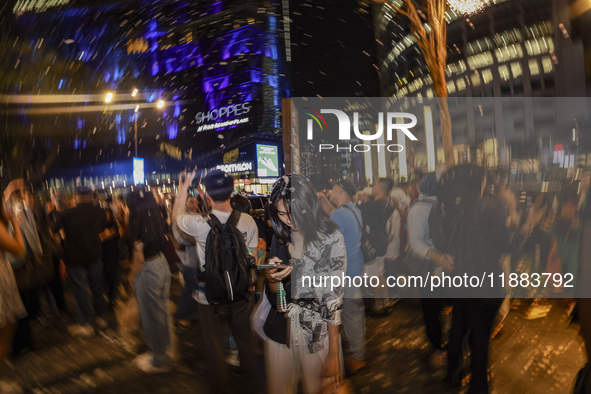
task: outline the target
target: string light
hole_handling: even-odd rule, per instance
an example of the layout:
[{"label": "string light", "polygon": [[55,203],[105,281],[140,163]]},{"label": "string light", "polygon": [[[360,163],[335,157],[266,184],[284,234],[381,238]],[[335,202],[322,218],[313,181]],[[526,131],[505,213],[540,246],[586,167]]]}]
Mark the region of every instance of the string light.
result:
[{"label": "string light", "polygon": [[465,16],[473,15],[482,11],[486,7],[490,5],[492,1],[490,0],[448,0],[448,6],[456,12]]}]

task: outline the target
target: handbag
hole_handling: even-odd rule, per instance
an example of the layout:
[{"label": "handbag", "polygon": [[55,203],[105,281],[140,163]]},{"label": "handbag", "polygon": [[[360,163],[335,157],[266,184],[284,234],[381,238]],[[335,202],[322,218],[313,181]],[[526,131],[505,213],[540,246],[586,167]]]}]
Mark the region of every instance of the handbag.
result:
[{"label": "handbag", "polygon": [[268,340],[269,339],[264,331],[264,326],[272,307],[267,297],[265,288],[264,286],[261,299],[255,308],[255,312],[253,316],[252,322],[254,331],[264,340]]},{"label": "handbag", "polygon": [[353,214],[361,230],[361,244],[360,248],[365,262],[366,264],[375,260],[377,256],[377,252],[375,248],[371,244],[368,238],[368,236],[363,227],[357,215],[352,208],[346,205],[341,205],[350,210]]}]

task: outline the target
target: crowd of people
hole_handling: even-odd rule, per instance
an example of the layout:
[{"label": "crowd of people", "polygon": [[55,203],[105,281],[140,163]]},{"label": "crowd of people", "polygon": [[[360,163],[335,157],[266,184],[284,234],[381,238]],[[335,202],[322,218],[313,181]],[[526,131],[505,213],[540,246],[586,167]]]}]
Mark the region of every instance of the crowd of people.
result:
[{"label": "crowd of people", "polygon": [[[343,376],[366,368],[366,314],[378,317],[388,315],[401,296],[400,290],[385,286],[313,286],[302,279],[303,275],[374,276],[384,285],[391,275],[480,275],[484,273],[572,273],[578,282],[590,275],[581,262],[589,259],[591,204],[587,204],[588,176],[579,181],[568,180],[560,192],[516,195],[499,176],[487,176],[486,170],[465,163],[446,170],[424,174],[415,182],[396,182],[385,177],[360,190],[348,178],[313,184],[301,175],[285,175],[275,182],[263,216],[253,214],[248,199],[234,193],[234,177],[219,170],[210,171],[201,183],[194,184],[195,172],[180,173],[178,194],[169,202],[155,190],[138,186],[129,194],[103,200],[89,187],[77,187],[72,202],[52,193],[44,208],[22,179],[13,180],[4,191],[0,223],[0,369],[8,357],[34,349],[30,326],[32,319],[44,318],[39,305],[46,301],[57,316],[67,320],[69,315],[64,295],[66,279],[75,299],[75,323],[67,327],[72,336],[90,337],[100,330],[128,328],[135,318],[150,351],[136,356],[135,365],[146,373],[168,373],[174,368],[172,331],[198,324],[202,333],[211,393],[232,393],[231,365],[239,366],[242,391],[256,393],[333,392],[344,383]],[[420,298],[425,329],[431,352],[429,362],[433,369],[447,368],[447,382],[451,388],[469,385],[469,393],[489,393],[489,343],[500,329],[512,303],[529,302],[526,319],[544,318],[551,307],[547,293],[531,287],[510,292],[511,286],[491,286],[488,298],[475,297],[467,288],[463,294],[423,288],[415,296]],[[591,347],[591,303],[581,300],[575,309],[575,294],[565,294],[564,312],[581,320],[583,341]],[[171,280],[178,270],[184,284],[174,314],[170,306]],[[576,382],[580,393],[591,392],[591,374],[583,369]],[[0,393],[22,392],[17,382],[3,380],[0,370]],[[450,332],[443,328],[442,315],[452,315]],[[470,367],[466,365],[465,343],[469,343]],[[346,340],[346,353],[341,344],[341,333]]]}]

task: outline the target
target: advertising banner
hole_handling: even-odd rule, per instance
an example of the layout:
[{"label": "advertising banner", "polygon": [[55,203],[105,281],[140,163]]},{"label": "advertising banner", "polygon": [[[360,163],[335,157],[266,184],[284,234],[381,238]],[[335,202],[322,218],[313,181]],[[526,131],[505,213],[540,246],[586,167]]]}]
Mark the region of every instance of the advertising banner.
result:
[{"label": "advertising banner", "polygon": [[263,145],[257,144],[257,177],[279,177],[279,169],[278,150],[277,146],[267,145]]}]

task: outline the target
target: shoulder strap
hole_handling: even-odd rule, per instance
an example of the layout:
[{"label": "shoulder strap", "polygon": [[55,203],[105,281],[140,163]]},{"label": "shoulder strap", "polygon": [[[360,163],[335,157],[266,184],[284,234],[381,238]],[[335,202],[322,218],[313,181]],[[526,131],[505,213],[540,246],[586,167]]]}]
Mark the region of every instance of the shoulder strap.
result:
[{"label": "shoulder strap", "polygon": [[231,214],[226,223],[232,227],[236,227],[239,221],[241,216],[241,212],[237,210],[233,210]]},{"label": "shoulder strap", "polygon": [[219,232],[219,228],[221,224],[219,220],[214,214],[210,213],[210,214],[204,216],[207,222],[210,227],[214,232],[214,233],[218,233]]},{"label": "shoulder strap", "polygon": [[357,215],[353,209],[349,206],[344,204],[341,206],[344,207],[350,210],[354,216],[360,228],[363,230],[363,227]]}]

